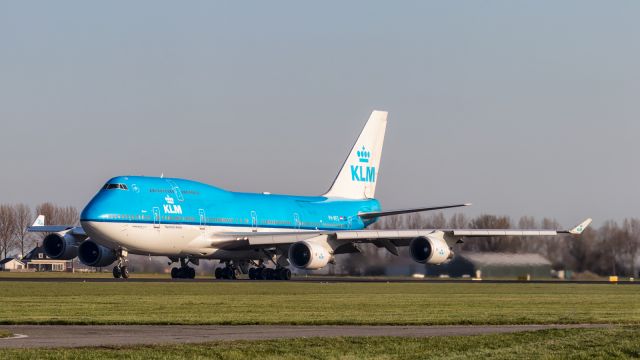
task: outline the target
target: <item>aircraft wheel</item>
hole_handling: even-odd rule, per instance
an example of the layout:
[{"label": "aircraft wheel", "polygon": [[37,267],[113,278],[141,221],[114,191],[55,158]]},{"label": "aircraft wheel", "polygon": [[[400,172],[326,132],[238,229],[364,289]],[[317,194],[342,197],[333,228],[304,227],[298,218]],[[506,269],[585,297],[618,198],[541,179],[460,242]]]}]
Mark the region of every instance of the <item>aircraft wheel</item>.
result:
[{"label": "aircraft wheel", "polygon": [[249,279],[251,280],[255,280],[256,278],[256,269],[254,268],[250,268],[248,272]]},{"label": "aircraft wheel", "polygon": [[173,279],[181,277],[180,276],[180,272],[178,268],[175,267],[171,269],[171,276]]},{"label": "aircraft wheel", "polygon": [[222,269],[223,278],[226,279],[233,279],[233,271],[231,268],[227,267],[226,267]]},{"label": "aircraft wheel", "polygon": [[121,266],[121,275],[123,279],[128,279],[129,277],[129,273],[128,268],[127,266],[123,266],[122,268]]},{"label": "aircraft wheel", "polygon": [[186,270],[185,272],[187,276],[186,277],[190,279],[194,279],[196,274],[195,269],[189,267],[184,270]]},{"label": "aircraft wheel", "polygon": [[291,278],[291,273],[290,269],[286,268],[281,268],[278,272],[278,276],[279,280],[290,280]]},{"label": "aircraft wheel", "polygon": [[274,270],[270,268],[264,268],[262,272],[262,279],[265,280],[273,280],[274,278]]},{"label": "aircraft wheel", "polygon": [[264,269],[262,268],[255,268],[254,271],[254,280],[262,280],[262,274]]},{"label": "aircraft wheel", "polygon": [[221,279],[223,276],[223,269],[219,267],[217,267],[214,272],[215,278],[217,279]]},{"label": "aircraft wheel", "polygon": [[116,265],[113,269],[113,277],[117,279],[118,278],[122,277],[122,272],[120,267]]}]

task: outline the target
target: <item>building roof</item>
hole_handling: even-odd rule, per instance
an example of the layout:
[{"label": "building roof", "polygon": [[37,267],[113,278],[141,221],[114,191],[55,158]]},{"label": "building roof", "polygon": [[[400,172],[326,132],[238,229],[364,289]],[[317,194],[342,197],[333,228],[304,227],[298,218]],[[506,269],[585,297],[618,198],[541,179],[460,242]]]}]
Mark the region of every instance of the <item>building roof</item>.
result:
[{"label": "building roof", "polygon": [[535,265],[541,266],[542,265],[550,266],[551,262],[540,254],[534,253],[511,253],[489,252],[464,252],[459,254],[460,256],[474,264],[479,265],[504,266],[515,265],[523,266],[526,265],[530,266]]},{"label": "building roof", "polygon": [[12,261],[15,261],[19,263],[24,265],[25,264],[21,261],[15,258],[6,258],[2,260],[0,260],[0,265],[2,265],[8,263]]},{"label": "building roof", "polygon": [[[23,258],[24,261],[28,262],[32,260],[38,260],[49,259],[49,258],[44,251],[44,248],[41,246],[36,246],[26,254]],[[42,257],[40,257],[40,254],[42,254]]]}]

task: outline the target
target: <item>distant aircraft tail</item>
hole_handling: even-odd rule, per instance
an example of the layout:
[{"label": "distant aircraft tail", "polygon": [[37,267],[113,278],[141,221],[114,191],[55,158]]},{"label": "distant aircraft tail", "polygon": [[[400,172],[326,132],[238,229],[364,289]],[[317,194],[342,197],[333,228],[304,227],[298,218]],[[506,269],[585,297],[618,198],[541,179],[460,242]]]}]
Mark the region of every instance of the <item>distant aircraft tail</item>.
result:
[{"label": "distant aircraft tail", "polygon": [[334,197],[352,199],[365,199],[374,197],[387,122],[388,113],[385,111],[373,111],[370,117],[357,140],[346,159],[341,169],[328,192],[323,195],[327,197]]}]

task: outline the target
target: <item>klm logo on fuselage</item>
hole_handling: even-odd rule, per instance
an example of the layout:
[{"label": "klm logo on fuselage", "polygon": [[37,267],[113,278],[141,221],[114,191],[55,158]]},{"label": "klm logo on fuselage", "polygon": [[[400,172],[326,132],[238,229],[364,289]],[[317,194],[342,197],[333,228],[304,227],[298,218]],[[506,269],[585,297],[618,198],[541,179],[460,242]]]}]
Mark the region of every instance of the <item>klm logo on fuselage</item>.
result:
[{"label": "klm logo on fuselage", "polygon": [[171,196],[167,195],[164,200],[168,203],[163,205],[163,207],[164,213],[171,214],[182,214],[182,212],[181,205],[178,205],[174,204],[174,200]]},{"label": "klm logo on fuselage", "polygon": [[368,182],[372,183],[375,182],[376,170],[374,166],[369,166],[369,161],[371,157],[371,153],[363,147],[357,151],[358,161],[358,165],[350,165],[352,181],[363,182]]}]

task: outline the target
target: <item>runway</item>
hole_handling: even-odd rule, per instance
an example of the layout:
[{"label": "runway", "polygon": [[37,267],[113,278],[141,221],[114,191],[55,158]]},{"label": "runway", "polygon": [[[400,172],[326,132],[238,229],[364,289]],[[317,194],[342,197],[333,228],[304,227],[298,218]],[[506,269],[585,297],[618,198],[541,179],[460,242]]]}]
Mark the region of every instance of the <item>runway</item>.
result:
[{"label": "runway", "polygon": [[302,326],[280,325],[211,326],[139,325],[14,325],[0,326],[20,336],[14,338],[0,339],[0,348],[34,348],[79,347],[140,345],[161,344],[194,343],[213,341],[248,340],[261,340],[291,338],[327,337],[347,336],[351,337],[372,336],[421,337],[448,336],[462,336],[520,332],[550,329],[591,328],[609,327],[612,325],[600,324],[578,324],[578,325],[485,325],[469,326],[465,325],[449,326]]},{"label": "runway", "polygon": [[[377,278],[357,277],[335,277],[314,276],[310,277],[295,277],[287,282],[345,283],[474,283],[478,284],[485,283],[503,283],[510,284],[514,283],[547,284],[611,284],[611,282],[603,280],[584,281],[562,280],[532,280],[528,281],[520,280],[498,279],[479,280],[463,279],[435,279],[429,278],[425,279],[415,278],[387,278],[381,277]],[[210,277],[201,276],[195,279],[171,279],[169,275],[165,278],[151,277],[142,277],[136,278],[134,273],[130,279],[117,279],[109,277],[44,277],[32,276],[0,277],[0,282],[86,282],[109,283],[138,282],[142,283],[193,282],[248,282],[265,282],[260,280],[239,279],[235,280],[217,280]],[[623,279],[615,284],[622,285],[640,285],[640,281],[627,281]],[[266,282],[283,282],[278,280],[268,280]]]}]

